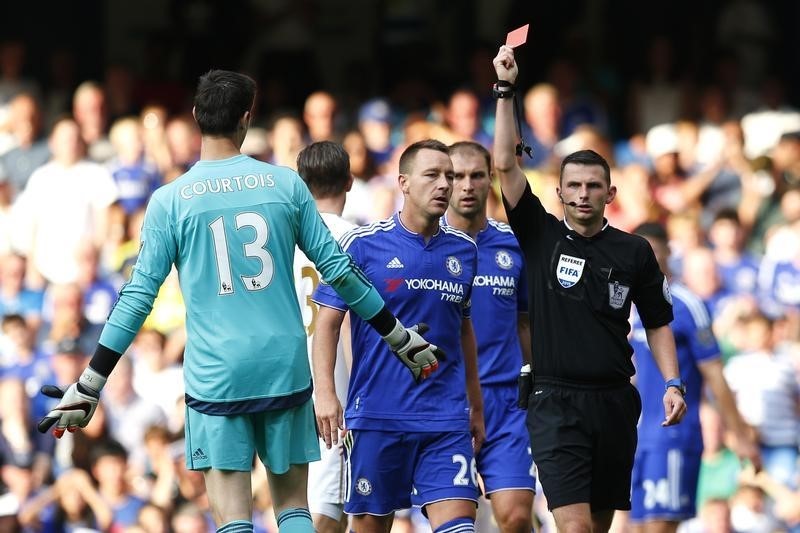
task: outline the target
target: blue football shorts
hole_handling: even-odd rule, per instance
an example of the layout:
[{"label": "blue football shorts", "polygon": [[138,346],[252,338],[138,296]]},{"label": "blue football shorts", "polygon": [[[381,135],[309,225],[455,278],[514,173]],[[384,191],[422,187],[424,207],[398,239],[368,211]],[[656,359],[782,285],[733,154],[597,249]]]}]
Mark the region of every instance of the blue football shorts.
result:
[{"label": "blue football shorts", "polygon": [[486,496],[491,497],[492,492],[517,489],[535,491],[536,483],[535,467],[532,459],[530,441],[526,427],[526,411],[517,407],[517,387],[495,386],[482,386],[484,405],[484,415],[486,431],[486,439],[476,458],[478,471],[482,479]]},{"label": "blue football shorts", "polygon": [[345,475],[346,491],[345,511],[349,514],[367,514],[383,516],[412,505],[423,507],[434,502],[452,499],[463,499],[478,502],[477,475],[472,448],[470,432],[416,433],[354,429],[349,431],[345,437],[346,471]]},{"label": "blue football shorts", "polygon": [[630,521],[634,523],[649,521],[682,521],[695,516],[697,487],[701,460],[701,452],[677,449],[666,449],[662,450],[638,450],[635,456],[632,478],[632,487]]}]

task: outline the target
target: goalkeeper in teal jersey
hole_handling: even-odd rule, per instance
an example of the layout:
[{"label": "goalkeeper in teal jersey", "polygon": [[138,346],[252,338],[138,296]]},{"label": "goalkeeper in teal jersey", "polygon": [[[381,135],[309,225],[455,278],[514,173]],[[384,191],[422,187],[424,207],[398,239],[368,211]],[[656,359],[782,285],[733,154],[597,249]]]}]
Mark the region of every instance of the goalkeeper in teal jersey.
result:
[{"label": "goalkeeper in teal jersey", "polygon": [[235,533],[252,531],[251,467],[255,452],[267,469],[280,533],[314,531],[307,508],[307,462],[320,459],[311,395],[312,389],[305,334],[295,292],[292,269],[295,246],[299,246],[352,309],[379,332],[418,382],[437,368],[437,347],[426,342],[414,328],[405,328],[386,307],[376,290],[338,245],[319,216],[310,192],[295,172],[244,156],[239,152],[250,122],[256,84],[248,76],[214,69],[200,78],[192,110],[202,135],[201,159],[186,174],[155,191],[148,205],[141,234],[141,247],[136,265],[105,325],[95,354],[78,382],[63,390],[46,385],[42,392],[62,400],[38,425],[43,433],[54,427],[55,437],[88,424],[106,379],[152,309],[159,288],[174,265],[178,271],[186,309],[187,341],[184,358],[186,397],[186,464],[191,469],[203,471],[214,519],[220,532]]}]

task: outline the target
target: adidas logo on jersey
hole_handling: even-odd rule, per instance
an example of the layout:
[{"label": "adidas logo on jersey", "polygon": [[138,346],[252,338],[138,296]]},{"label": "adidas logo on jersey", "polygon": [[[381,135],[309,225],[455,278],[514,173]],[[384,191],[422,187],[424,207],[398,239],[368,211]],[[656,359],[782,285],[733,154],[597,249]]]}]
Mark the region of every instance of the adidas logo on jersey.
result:
[{"label": "adidas logo on jersey", "polygon": [[387,263],[386,268],[404,268],[404,266],[402,262],[396,257],[395,256],[392,260]]},{"label": "adidas logo on jersey", "polygon": [[208,459],[206,455],[202,449],[201,448],[197,448],[192,454],[192,458],[195,460],[206,460]]}]

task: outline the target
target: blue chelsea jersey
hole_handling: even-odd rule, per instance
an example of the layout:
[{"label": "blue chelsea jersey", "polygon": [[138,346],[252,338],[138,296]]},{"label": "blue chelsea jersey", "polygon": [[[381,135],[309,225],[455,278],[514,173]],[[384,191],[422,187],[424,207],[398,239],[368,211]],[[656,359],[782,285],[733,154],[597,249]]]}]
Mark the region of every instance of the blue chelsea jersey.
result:
[{"label": "blue chelsea jersey", "polygon": [[698,364],[718,358],[721,350],[711,329],[711,318],[703,301],[682,284],[673,282],[669,285],[673,303],[674,320],[671,326],[674,334],[681,377],[686,386],[686,400],[688,411],[681,423],[673,426],[661,427],[665,415],[663,403],[664,381],[647,343],[646,333],[637,314],[634,310],[631,344],[634,349],[637,371],[637,387],[641,393],[643,406],[639,429],[639,449],[669,449],[678,448],[696,451],[702,450],[703,443],[700,429],[699,410],[703,381]]},{"label": "blue chelsea jersey", "polygon": [[[426,243],[423,237],[405,228],[396,213],[392,218],[353,230],[342,238],[341,243],[367,277],[373,281],[389,309],[407,326],[423,322],[431,327],[424,337],[445,351],[447,356],[440,362],[438,370],[420,384],[415,383],[409,371],[390,351],[388,346],[369,325],[357,316],[351,316],[351,328],[353,361],[345,417],[349,428],[358,429],[419,431],[424,432],[463,431],[468,429],[468,411],[464,365],[460,339],[462,320],[469,318],[471,290],[477,263],[476,244],[465,234],[450,227],[442,227]],[[321,305],[346,310],[346,305],[328,285],[320,284],[313,299]]]},{"label": "blue chelsea jersey", "polygon": [[[475,236],[478,252],[478,265],[472,291],[473,325],[477,342],[480,385],[498,385],[515,386],[522,362],[522,354],[518,334],[518,313],[528,313],[528,293],[522,253],[510,226],[489,218],[487,226]],[[442,224],[448,224],[444,218]]]}]

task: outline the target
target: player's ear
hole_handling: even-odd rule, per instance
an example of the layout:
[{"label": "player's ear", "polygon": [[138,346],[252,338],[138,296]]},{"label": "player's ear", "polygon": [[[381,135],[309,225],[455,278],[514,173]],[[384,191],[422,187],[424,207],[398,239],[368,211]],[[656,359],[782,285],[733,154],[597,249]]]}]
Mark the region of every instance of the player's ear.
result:
[{"label": "player's ear", "polygon": [[405,193],[403,194],[408,193],[408,177],[404,174],[399,174],[398,179],[398,183],[402,192]]},{"label": "player's ear", "polygon": [[192,109],[192,115],[196,122],[196,106],[193,106]]},{"label": "player's ear", "polygon": [[609,189],[605,203],[609,204],[613,201],[616,196],[617,192],[617,190],[616,186],[610,186]]},{"label": "player's ear", "polygon": [[346,185],[345,190],[346,192],[350,192],[351,189],[354,182],[354,177],[351,173],[350,175]]}]

